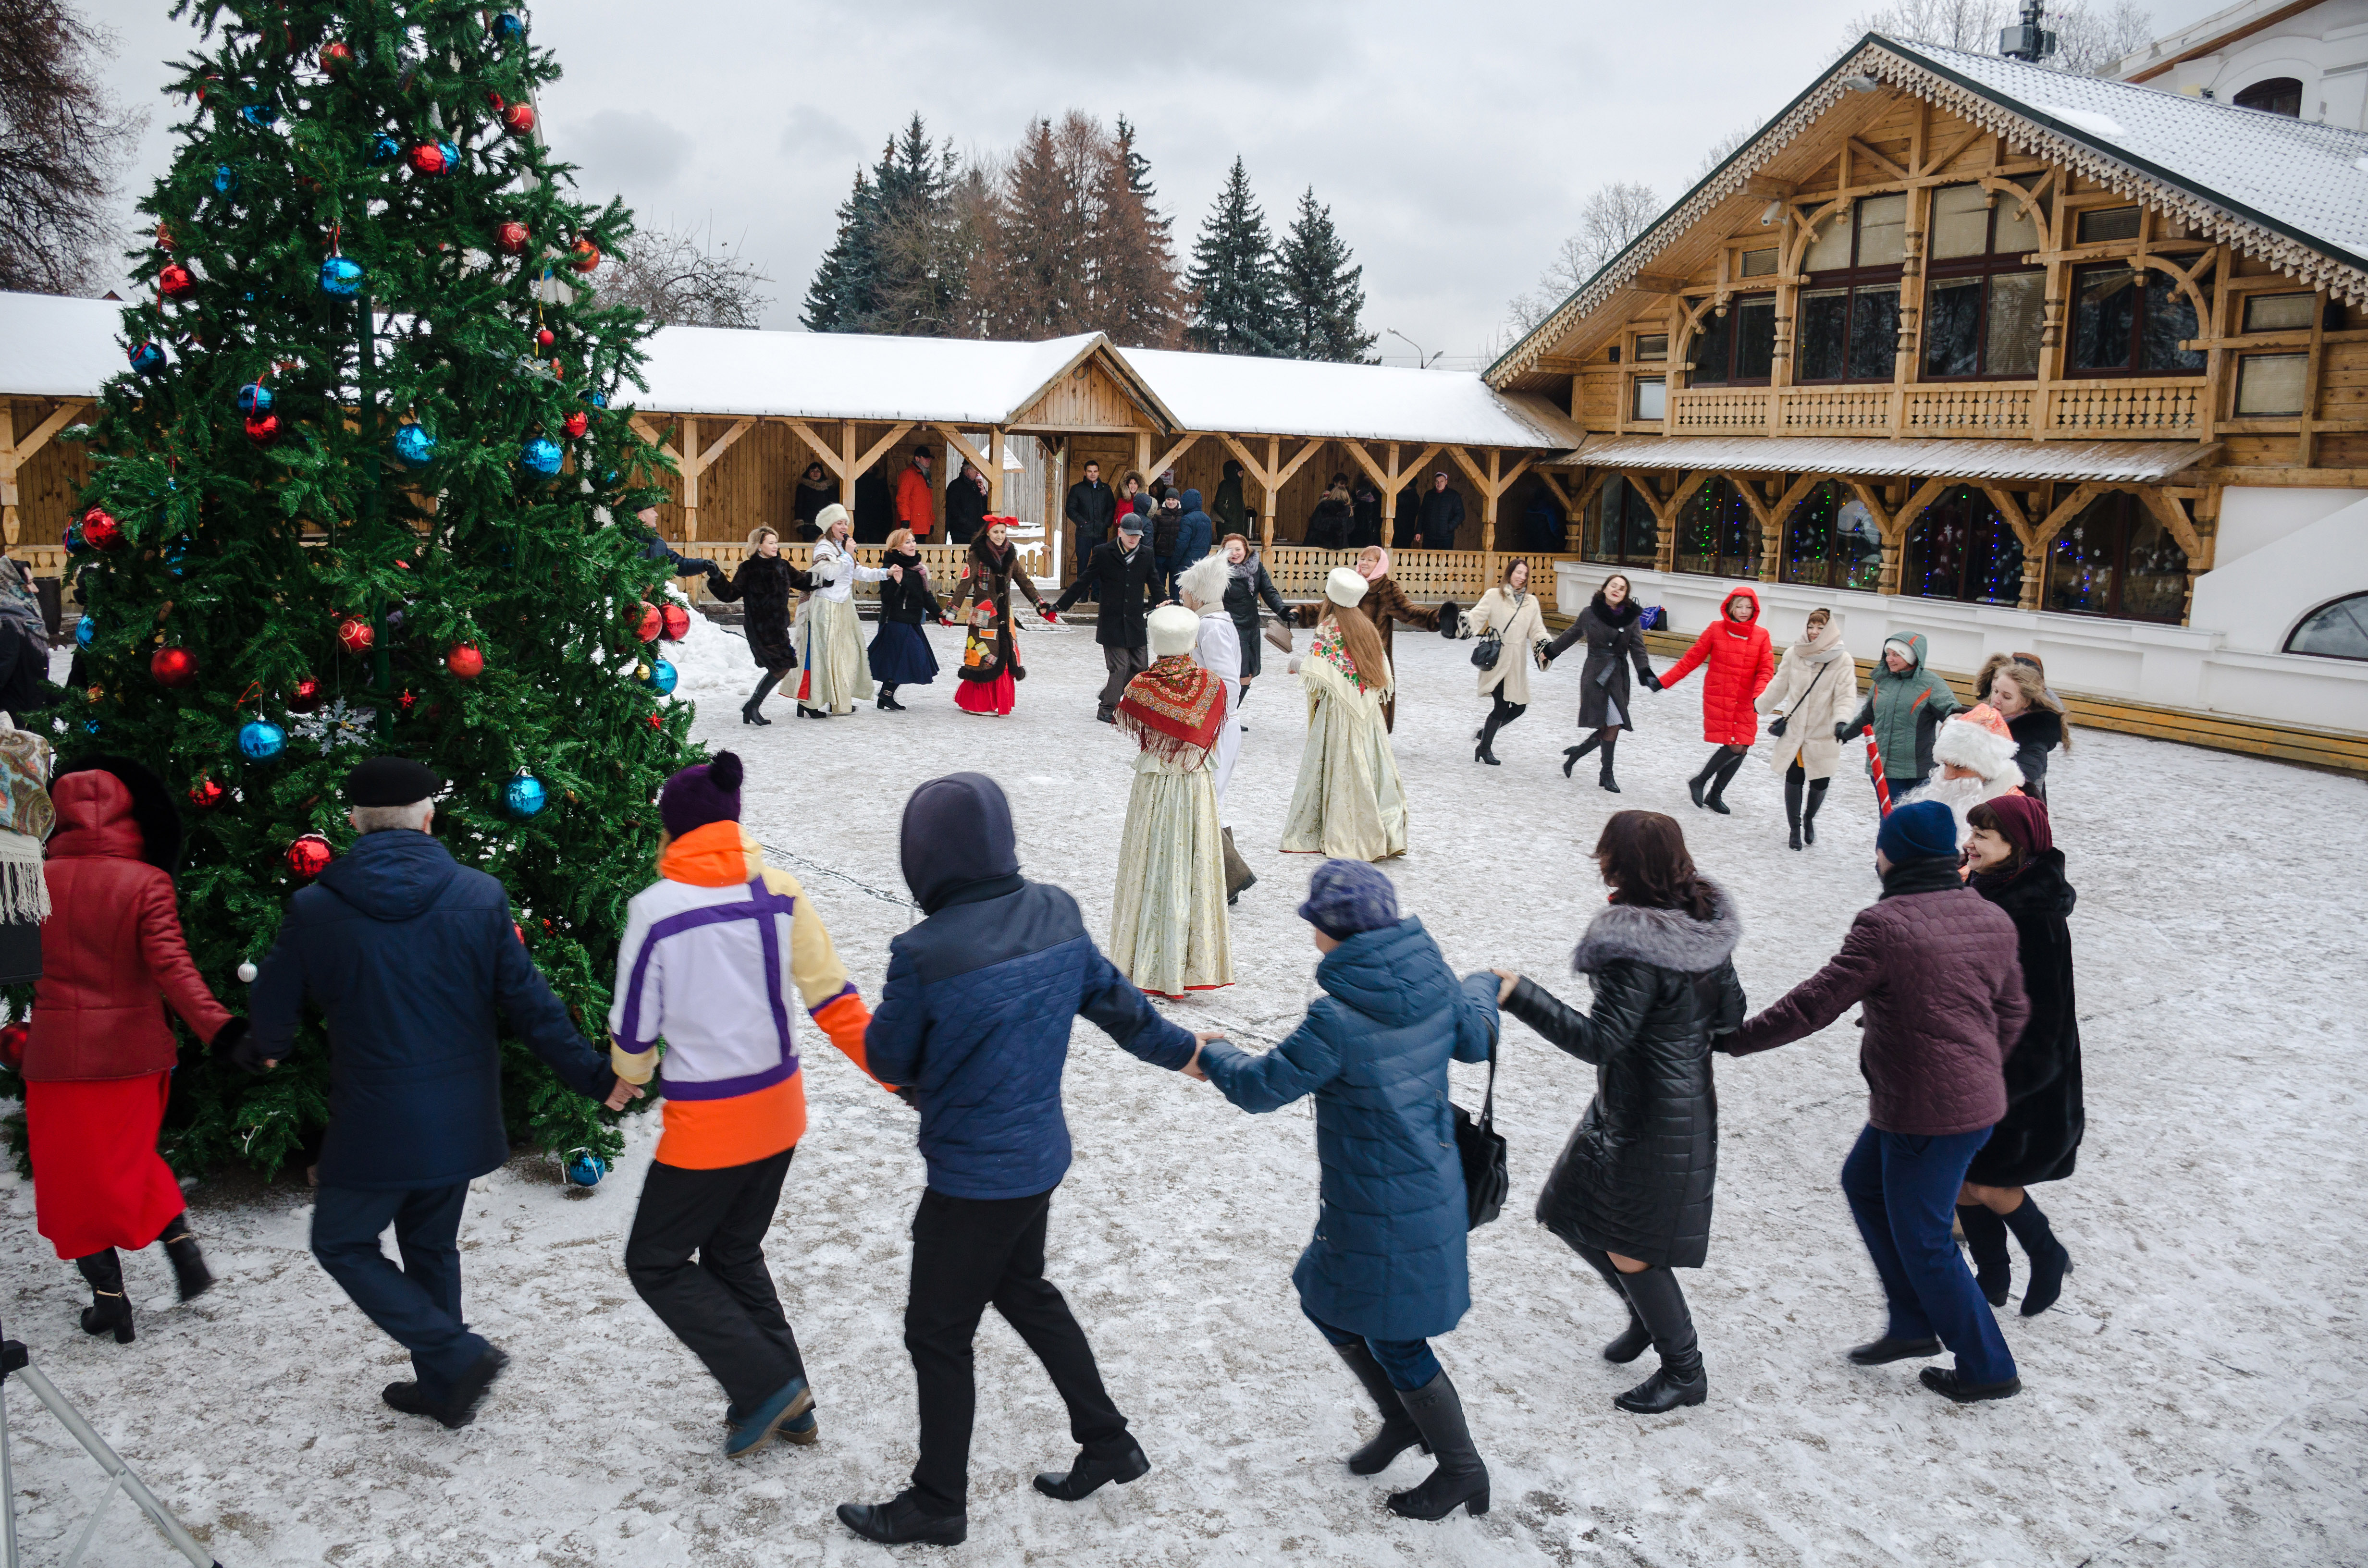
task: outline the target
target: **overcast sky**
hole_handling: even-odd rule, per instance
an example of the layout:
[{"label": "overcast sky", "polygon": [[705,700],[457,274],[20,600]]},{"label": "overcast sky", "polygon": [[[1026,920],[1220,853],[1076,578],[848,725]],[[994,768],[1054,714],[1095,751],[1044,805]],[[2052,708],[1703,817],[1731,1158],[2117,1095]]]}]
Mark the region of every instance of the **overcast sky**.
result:
[{"label": "overcast sky", "polygon": [[[1365,268],[1369,330],[1395,329],[1450,364],[1470,366],[1504,318],[1507,298],[1532,287],[1588,191],[1611,179],[1643,179],[1666,201],[1685,189],[1711,143],[1778,110],[1837,54],[1867,0],[1626,4],[1580,0],[1446,6],[1359,0],[952,4],[834,0],[548,0],[529,10],[536,40],[556,51],[566,74],[541,102],[547,133],[590,199],[621,193],[645,224],[701,227],[738,243],[774,279],[768,327],[790,328],[854,172],[914,110],[962,151],[1010,148],[1031,118],[1077,108],[1106,120],[1130,117],[1184,250],[1237,153],[1276,231],[1311,184]],[[155,108],[131,185],[141,191],[169,164],[176,107],[159,97],[165,62],[196,46],[194,28],[169,19],[167,0],[82,0],[122,41],[111,75],[122,97]],[[2157,34],[2218,9],[2215,0],[2157,0]],[[1406,342],[1385,335],[1380,349],[1396,363],[1413,362]]]}]

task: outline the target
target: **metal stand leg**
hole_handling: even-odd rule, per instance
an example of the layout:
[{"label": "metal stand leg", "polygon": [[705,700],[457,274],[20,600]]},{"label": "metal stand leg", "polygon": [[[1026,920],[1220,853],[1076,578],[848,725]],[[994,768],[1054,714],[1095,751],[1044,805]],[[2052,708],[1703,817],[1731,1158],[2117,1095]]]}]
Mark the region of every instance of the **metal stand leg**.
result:
[{"label": "metal stand leg", "polygon": [[5,1568],[18,1568],[18,1551],[14,1508],[14,1489],[10,1462],[5,1392],[5,1372],[0,1372],[0,1545],[5,1545]]},{"label": "metal stand leg", "polygon": [[[119,1490],[131,1498],[194,1568],[221,1568],[207,1548],[198,1542],[123,1460],[38,1369],[20,1363],[0,1371],[0,1378],[10,1373],[30,1390],[111,1478],[66,1563],[76,1562],[95,1532],[99,1517]],[[6,1568],[17,1568],[17,1553],[15,1530],[13,1489],[7,1463],[4,1396],[0,1396],[0,1503],[5,1503]]]}]

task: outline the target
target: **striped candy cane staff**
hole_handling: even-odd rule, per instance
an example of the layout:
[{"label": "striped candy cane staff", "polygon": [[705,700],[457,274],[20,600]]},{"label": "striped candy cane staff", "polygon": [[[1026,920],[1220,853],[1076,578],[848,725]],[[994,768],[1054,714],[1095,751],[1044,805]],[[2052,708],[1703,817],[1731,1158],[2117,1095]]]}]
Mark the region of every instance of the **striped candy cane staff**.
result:
[{"label": "striped candy cane staff", "polygon": [[1879,749],[1875,744],[1872,725],[1862,727],[1861,733],[1867,739],[1869,763],[1873,785],[1877,794],[1882,815],[1887,816],[1893,805]]}]

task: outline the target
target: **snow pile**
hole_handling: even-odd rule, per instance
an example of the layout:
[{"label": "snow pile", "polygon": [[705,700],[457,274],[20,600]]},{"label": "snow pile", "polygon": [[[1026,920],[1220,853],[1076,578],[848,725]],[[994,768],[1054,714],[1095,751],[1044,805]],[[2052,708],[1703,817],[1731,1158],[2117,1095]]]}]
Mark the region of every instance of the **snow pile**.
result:
[{"label": "snow pile", "polygon": [[[748,652],[746,639],[738,629],[721,626],[693,608],[687,634],[679,642],[655,643],[656,652],[674,665],[679,676],[675,696],[687,699],[709,698],[708,707],[730,719],[731,713],[718,699],[726,691],[735,691],[744,699],[759,674]],[[677,592],[670,595],[676,603],[684,602]]]}]

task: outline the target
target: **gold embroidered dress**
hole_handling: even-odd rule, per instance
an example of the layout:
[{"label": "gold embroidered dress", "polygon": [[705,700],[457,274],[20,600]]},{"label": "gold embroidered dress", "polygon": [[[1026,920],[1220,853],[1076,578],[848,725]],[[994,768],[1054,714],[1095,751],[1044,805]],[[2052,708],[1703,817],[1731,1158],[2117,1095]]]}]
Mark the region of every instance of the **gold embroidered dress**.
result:
[{"label": "gold embroidered dress", "polygon": [[1376,862],[1405,853],[1407,846],[1406,800],[1382,709],[1391,687],[1387,679],[1372,682],[1359,675],[1340,639],[1336,622],[1326,620],[1299,672],[1308,700],[1309,726],[1301,767],[1281,839],[1281,850]]},{"label": "gold embroidered dress", "polygon": [[1117,712],[1117,723],[1140,743],[1122,836],[1110,951],[1113,963],[1144,991],[1168,998],[1233,983],[1222,834],[1211,761],[1213,742],[1227,719],[1224,685],[1185,653],[1165,656],[1130,681]]}]

